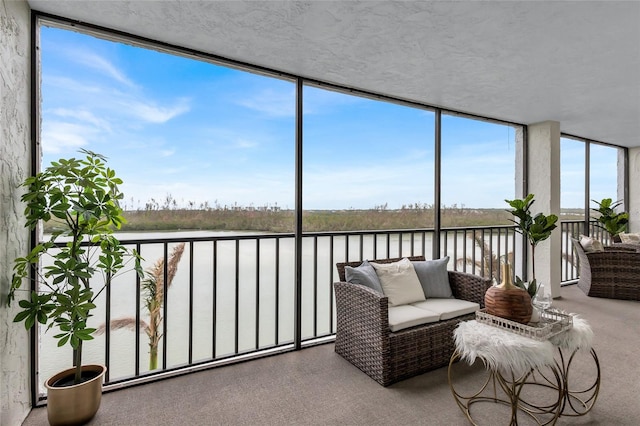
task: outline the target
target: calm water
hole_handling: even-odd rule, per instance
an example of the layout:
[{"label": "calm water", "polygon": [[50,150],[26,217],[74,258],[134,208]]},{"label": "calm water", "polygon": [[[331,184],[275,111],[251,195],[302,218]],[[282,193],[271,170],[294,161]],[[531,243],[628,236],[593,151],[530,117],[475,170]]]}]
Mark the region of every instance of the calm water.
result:
[{"label": "calm water", "polygon": [[[235,241],[218,241],[215,257],[212,242],[194,242],[192,254],[187,243],[174,280],[166,296],[167,320],[167,367],[188,364],[190,298],[189,293],[190,276],[189,265],[193,265],[193,361],[212,359],[215,321],[215,356],[235,353],[236,281],[238,294],[238,348],[240,352],[256,350],[256,333],[259,349],[291,341],[293,337],[294,272],[295,258],[293,238],[282,238],[276,251],[276,239],[262,239],[257,247],[256,239],[242,240],[236,245]],[[332,333],[333,316],[332,283],[338,279],[334,263],[346,259],[345,239],[344,235],[333,239],[333,260],[329,237],[303,238],[303,292],[303,338]],[[401,243],[398,234],[391,236],[388,243],[385,236],[367,236],[362,241],[362,251],[359,237],[349,237],[349,259],[373,258],[375,244],[378,258],[399,256],[400,243],[403,255],[409,255],[412,243],[415,255],[422,254],[422,237],[417,234],[412,242],[409,234],[403,235]],[[111,332],[110,380],[133,376],[135,363],[135,332],[131,328]],[[70,347],[58,348],[54,336],[57,330],[53,329],[46,333],[42,330],[39,351],[40,383],[57,371],[70,367],[72,356]],[[128,272],[113,281],[111,300],[111,319],[134,318],[137,310],[135,276],[134,272]],[[216,237],[235,235],[240,233],[191,231],[187,232],[118,233],[120,239]],[[476,250],[476,260],[480,260],[480,253],[470,240],[461,235],[448,237],[447,254],[452,257],[447,268],[454,269],[454,255],[461,259],[472,256],[472,251]],[[94,340],[84,343],[83,363],[105,363],[105,336],[97,336]],[[145,244],[141,249],[145,270],[163,256],[163,244]],[[89,322],[90,326],[97,327],[105,322],[105,293],[97,301],[98,306]],[[148,338],[142,330],[140,336],[140,372],[148,371]],[[427,233],[424,244],[426,257],[431,258],[431,235]],[[214,304],[214,256],[217,260],[215,279],[215,309]],[[141,320],[148,320],[146,309],[141,307]],[[504,235],[500,241],[501,253],[505,250]],[[159,348],[159,366],[162,367],[162,347]],[[236,279],[236,249],[238,254],[238,275]],[[497,251],[498,243],[494,236],[493,249]],[[280,268],[276,272],[276,258]],[[457,269],[463,269],[459,262]],[[276,289],[276,275],[279,285]]]}]

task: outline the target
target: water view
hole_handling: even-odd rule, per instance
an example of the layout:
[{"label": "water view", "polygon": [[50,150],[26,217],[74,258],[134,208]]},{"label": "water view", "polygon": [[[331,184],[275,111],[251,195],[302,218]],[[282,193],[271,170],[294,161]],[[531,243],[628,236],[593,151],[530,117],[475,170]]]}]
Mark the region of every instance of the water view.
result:
[{"label": "water view", "polygon": [[[185,240],[184,250],[166,296],[166,334],[160,342],[159,367],[163,367],[162,344],[167,344],[166,367],[171,368],[189,363],[190,323],[192,339],[192,362],[205,361],[232,355],[239,353],[277,346],[293,341],[295,264],[294,238],[287,234],[276,234],[240,232],[181,231],[177,232],[137,232],[117,234],[122,241],[138,241],[146,270],[165,255],[165,241],[168,255]],[[302,337],[308,339],[333,333],[334,317],[332,283],[338,279],[334,263],[346,260],[370,259],[424,254],[429,260],[432,252],[432,235],[430,231],[361,233],[351,235],[310,235],[302,239]],[[483,264],[481,247],[472,239],[473,231],[448,232],[442,255],[450,255],[448,268],[480,273]],[[136,332],[133,328],[113,329],[110,334],[110,381],[134,376],[136,361]],[[131,271],[117,278],[113,284],[110,299],[111,320],[134,319],[139,309],[141,322],[149,319],[142,301],[138,308],[135,274]],[[57,347],[52,330],[42,336],[39,355],[41,383],[51,374],[70,365],[71,349]],[[514,252],[513,234],[503,231],[486,232],[484,241],[494,254]],[[105,363],[106,335],[100,335],[83,346],[85,362]],[[139,345],[139,373],[149,370],[149,341],[141,326]],[[104,325],[106,318],[106,293],[98,298],[98,307],[89,323],[93,327]]]}]

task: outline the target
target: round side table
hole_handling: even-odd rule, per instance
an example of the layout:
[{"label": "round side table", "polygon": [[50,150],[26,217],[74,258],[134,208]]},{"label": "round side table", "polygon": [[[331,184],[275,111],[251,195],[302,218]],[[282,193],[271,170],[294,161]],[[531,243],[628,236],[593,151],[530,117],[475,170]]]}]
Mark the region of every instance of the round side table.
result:
[{"label": "round side table", "polygon": [[[590,412],[597,398],[600,384],[600,365],[595,351],[591,346],[593,335],[590,327],[585,320],[574,316],[572,328],[546,340],[536,340],[516,334],[504,329],[475,321],[461,322],[454,333],[456,349],[450,360],[448,374],[450,388],[456,402],[471,424],[477,425],[473,414],[480,403],[498,403],[510,407],[510,425],[518,425],[518,415],[528,416],[538,425],[555,424],[559,416],[580,416]],[[460,359],[471,365],[479,359],[485,367],[484,375],[471,391],[461,391],[462,387],[470,388],[470,383],[464,384],[455,378],[454,366]],[[594,370],[594,374],[587,373],[588,381],[579,383],[574,380],[575,374],[571,374],[571,368],[583,368],[586,360],[589,368]],[[576,367],[577,359],[580,365]]]}]

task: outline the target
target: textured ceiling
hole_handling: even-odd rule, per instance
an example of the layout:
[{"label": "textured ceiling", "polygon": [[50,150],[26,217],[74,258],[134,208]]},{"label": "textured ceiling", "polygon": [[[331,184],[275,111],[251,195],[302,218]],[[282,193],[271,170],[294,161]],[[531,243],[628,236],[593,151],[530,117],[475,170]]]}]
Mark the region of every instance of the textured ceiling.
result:
[{"label": "textured ceiling", "polygon": [[562,132],[599,141],[626,146],[640,146],[640,2],[591,1],[573,2],[548,1],[514,2],[348,1],[67,1],[28,0],[33,9],[293,74],[455,110],[526,124],[547,120],[560,121]]}]

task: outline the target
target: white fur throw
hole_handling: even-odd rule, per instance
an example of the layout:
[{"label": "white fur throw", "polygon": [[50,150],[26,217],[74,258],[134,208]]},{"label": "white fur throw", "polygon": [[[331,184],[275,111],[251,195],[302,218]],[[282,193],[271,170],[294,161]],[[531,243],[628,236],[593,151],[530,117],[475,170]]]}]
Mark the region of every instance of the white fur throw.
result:
[{"label": "white fur throw", "polygon": [[553,364],[555,346],[549,341],[537,341],[490,325],[479,323],[474,320],[459,323],[454,333],[456,347],[462,359],[471,364],[479,357],[489,369],[501,371],[506,378],[510,376],[510,370],[516,378],[520,377],[533,369]]},{"label": "white fur throw", "polygon": [[591,350],[594,333],[587,321],[575,314],[571,314],[573,317],[573,325],[571,329],[550,338],[550,340],[553,344],[570,353],[576,350]]},{"label": "white fur throw", "polygon": [[593,332],[587,321],[573,314],[573,328],[544,341],[539,341],[526,337],[486,324],[479,323],[473,320],[460,323],[454,332],[456,348],[462,359],[471,364],[478,358],[482,360],[487,367],[493,370],[499,370],[504,374],[511,370],[516,378],[528,373],[532,369],[553,364],[556,347],[571,352],[575,350],[590,350],[593,338]]}]

